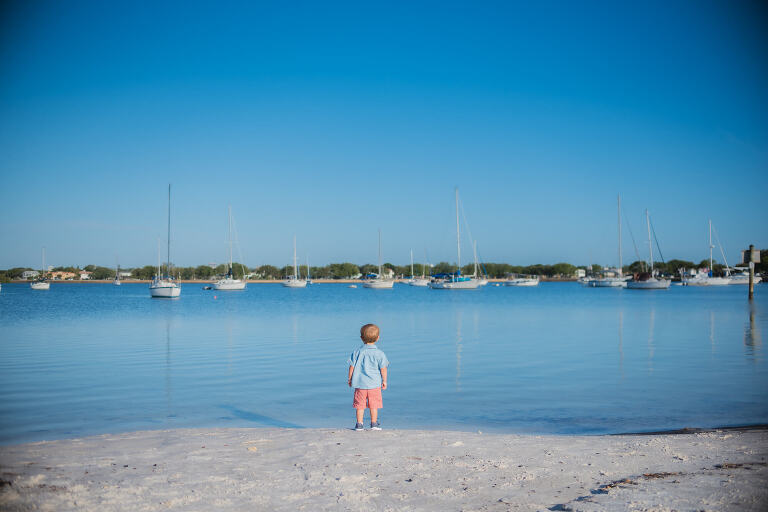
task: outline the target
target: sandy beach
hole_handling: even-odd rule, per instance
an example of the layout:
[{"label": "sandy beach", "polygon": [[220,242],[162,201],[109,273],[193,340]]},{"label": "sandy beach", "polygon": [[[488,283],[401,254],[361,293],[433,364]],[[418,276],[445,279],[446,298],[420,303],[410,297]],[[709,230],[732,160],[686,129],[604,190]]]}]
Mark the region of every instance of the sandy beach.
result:
[{"label": "sandy beach", "polygon": [[163,510],[205,511],[212,510],[479,510],[765,510],[768,505],[768,430],[720,431],[685,434],[601,436],[537,436],[438,431],[368,431],[301,429],[198,429],[139,432],[0,447],[2,474],[0,508],[7,511],[40,510],[158,511]]}]

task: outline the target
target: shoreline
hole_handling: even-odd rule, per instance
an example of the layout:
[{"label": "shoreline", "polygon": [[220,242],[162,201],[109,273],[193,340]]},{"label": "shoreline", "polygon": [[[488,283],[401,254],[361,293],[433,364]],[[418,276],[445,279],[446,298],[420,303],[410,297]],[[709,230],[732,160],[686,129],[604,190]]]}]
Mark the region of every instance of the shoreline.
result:
[{"label": "shoreline", "polygon": [[[50,280],[50,284],[112,284],[112,279],[104,280],[92,280]],[[361,284],[363,279],[312,279],[312,284]],[[282,283],[285,279],[275,279],[271,280],[248,280],[246,284],[271,284]],[[181,280],[181,284],[205,284],[212,285],[216,281],[196,279],[194,280]],[[577,279],[572,279],[546,278],[542,277],[539,282],[577,282]],[[123,284],[150,284],[151,280],[125,279],[120,281]],[[35,281],[29,281],[16,280],[2,283],[3,284],[28,284]],[[489,278],[488,283],[502,283],[508,280],[504,278]],[[395,279],[394,282],[403,284],[407,283],[408,279]]]},{"label": "shoreline", "polygon": [[7,510],[47,509],[64,510],[380,510],[583,510],[670,509],[763,510],[768,502],[768,428],[751,425],[750,430],[718,429],[708,432],[644,435],[552,436],[443,431],[392,430],[356,432],[346,429],[290,429],[264,428],[163,430],[99,435],[84,438],[0,446],[0,508]]}]

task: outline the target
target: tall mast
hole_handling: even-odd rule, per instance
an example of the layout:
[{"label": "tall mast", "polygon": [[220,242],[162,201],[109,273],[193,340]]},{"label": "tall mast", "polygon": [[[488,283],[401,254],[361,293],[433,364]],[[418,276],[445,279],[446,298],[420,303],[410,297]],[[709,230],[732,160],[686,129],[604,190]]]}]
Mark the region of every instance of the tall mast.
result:
[{"label": "tall mast", "polygon": [[379,240],[378,261],[378,270],[379,278],[381,278],[382,268],[381,246],[381,229],[379,229],[378,232]]},{"label": "tall mast", "polygon": [[646,211],[646,217],[647,223],[648,239],[649,247],[651,276],[653,276],[653,268],[654,264],[653,259],[653,255],[651,238],[650,227],[649,214],[647,208]]},{"label": "tall mast", "polygon": [[714,246],[713,247],[712,240],[712,226],[711,219],[709,219],[709,248],[710,256],[709,261],[710,259],[709,272],[709,277],[713,276],[713,265],[712,250]]},{"label": "tall mast", "polygon": [[45,247],[43,247],[41,252],[42,256],[41,255],[42,263],[41,261],[42,266],[41,270],[42,274],[41,277],[44,277],[46,272],[45,265]]},{"label": "tall mast", "polygon": [[413,251],[411,248],[410,252],[411,266],[411,277],[413,280],[414,276],[414,270],[413,255]]},{"label": "tall mast", "polygon": [[311,279],[310,274],[310,268],[308,259],[308,255],[306,258],[307,274],[306,279],[309,281]]},{"label": "tall mast", "polygon": [[618,257],[619,255],[619,265],[618,274],[620,278],[623,274],[622,251],[621,214],[621,208],[620,193],[617,197],[618,227],[618,240],[619,244],[618,248],[619,252]]},{"label": "tall mast", "polygon": [[294,252],[293,256],[294,270],[294,279],[298,279],[297,261],[296,250],[296,237],[294,234],[293,246]]},{"label": "tall mast", "polygon": [[232,261],[233,257],[232,256],[232,225],[231,204],[229,207],[229,218],[228,216],[229,224],[229,268],[231,274],[232,272],[233,263]]},{"label": "tall mast", "polygon": [[461,263],[460,240],[459,215],[458,190],[458,186],[455,189],[456,222],[457,242],[457,257],[458,271],[461,272]]},{"label": "tall mast", "polygon": [[478,262],[477,255],[476,242],[475,240],[473,244],[474,262],[474,277],[478,277]]},{"label": "tall mast", "polygon": [[171,215],[171,184],[169,184],[168,189],[168,224],[167,247],[167,265],[166,270],[169,276],[171,275],[170,270],[170,237]]},{"label": "tall mast", "polygon": [[157,240],[158,244],[158,261],[157,259],[158,265],[157,278],[158,280],[162,278],[161,273],[161,239],[159,236]]}]

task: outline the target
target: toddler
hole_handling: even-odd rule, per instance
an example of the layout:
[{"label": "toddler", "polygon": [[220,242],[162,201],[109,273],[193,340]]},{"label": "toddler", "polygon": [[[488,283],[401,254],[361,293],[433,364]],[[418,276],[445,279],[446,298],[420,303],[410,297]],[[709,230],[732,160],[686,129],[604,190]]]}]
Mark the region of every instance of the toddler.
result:
[{"label": "toddler", "polygon": [[349,367],[348,376],[348,385],[355,388],[353,402],[353,406],[356,411],[356,424],[354,430],[359,431],[364,430],[363,423],[365,408],[370,409],[370,430],[382,430],[378,421],[378,409],[382,408],[383,404],[381,391],[387,388],[387,368],[389,363],[385,353],[374,345],[379,339],[380,329],[374,324],[365,324],[360,331],[360,335],[364,344],[350,355],[348,362]]}]

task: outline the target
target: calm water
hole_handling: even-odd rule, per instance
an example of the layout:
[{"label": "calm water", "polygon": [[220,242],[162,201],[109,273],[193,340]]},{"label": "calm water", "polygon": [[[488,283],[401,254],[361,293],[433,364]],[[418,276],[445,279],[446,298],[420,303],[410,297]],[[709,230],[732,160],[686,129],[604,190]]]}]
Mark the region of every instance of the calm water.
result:
[{"label": "calm water", "polygon": [[28,285],[4,284],[0,296],[0,444],[144,429],[249,426],[347,427],[353,425],[352,394],[346,384],[346,358],[359,344],[359,325],[373,321],[382,327],[381,347],[390,359],[390,389],[384,392],[383,425],[388,428],[435,428],[534,433],[604,433],[762,423],[768,423],[768,367],[763,339],[768,333],[767,285],[758,285],[753,306],[746,301],[746,287],[681,288],[650,292],[583,288],[574,283],[542,283],[538,288],[490,287],[475,291],[440,291],[396,285],[394,290],[351,289],[339,284],[317,284],[305,290],[289,290],[277,285],[251,285],[246,292],[205,292],[200,285],[184,285],[181,300],[149,299],[147,285],[54,284],[48,292],[31,291]]}]

